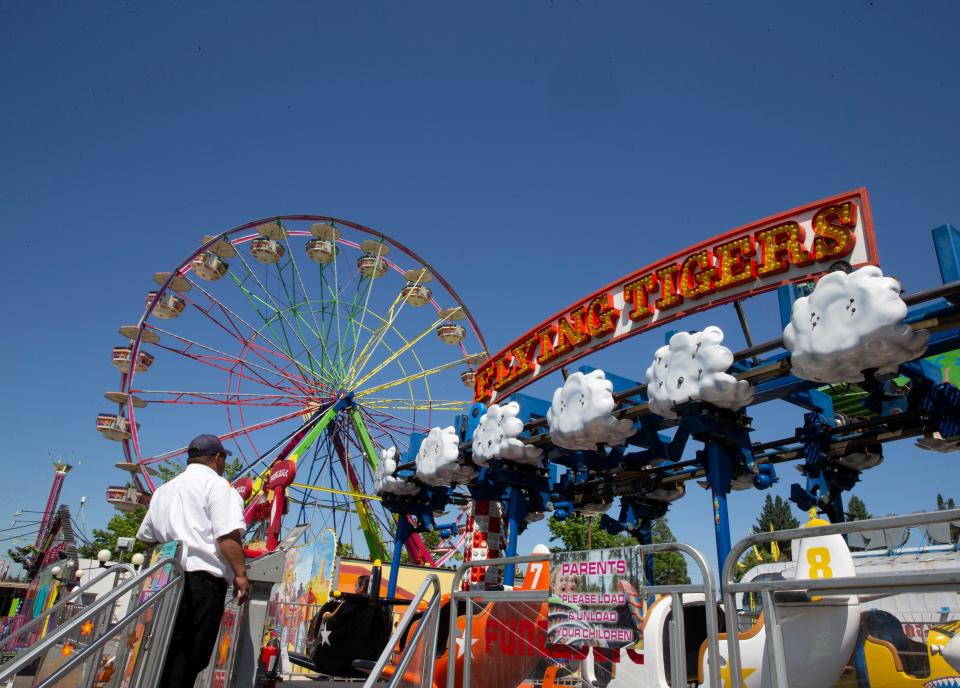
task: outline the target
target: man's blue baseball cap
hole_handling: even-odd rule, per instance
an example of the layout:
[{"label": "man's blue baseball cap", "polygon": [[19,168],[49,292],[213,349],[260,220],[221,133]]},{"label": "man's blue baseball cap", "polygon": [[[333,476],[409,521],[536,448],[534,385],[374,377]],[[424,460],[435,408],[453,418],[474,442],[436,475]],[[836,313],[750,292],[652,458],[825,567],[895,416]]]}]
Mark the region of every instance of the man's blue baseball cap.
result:
[{"label": "man's blue baseball cap", "polygon": [[187,454],[189,458],[204,456],[211,456],[217,453],[223,453],[228,456],[232,454],[232,452],[224,448],[220,440],[217,436],[208,434],[203,434],[194,438],[188,446]]}]

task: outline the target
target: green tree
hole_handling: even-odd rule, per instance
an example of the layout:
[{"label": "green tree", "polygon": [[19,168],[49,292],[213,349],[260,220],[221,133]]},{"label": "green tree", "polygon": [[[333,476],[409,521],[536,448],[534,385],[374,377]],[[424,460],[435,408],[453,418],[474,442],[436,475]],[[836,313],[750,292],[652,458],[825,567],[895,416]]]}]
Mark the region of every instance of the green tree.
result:
[{"label": "green tree", "polygon": [[[759,533],[797,528],[800,524],[796,517],[792,514],[790,503],[779,496],[773,497],[767,493],[762,509],[751,532]],[[739,562],[735,572],[735,578],[738,582],[745,573],[760,563],[786,560],[790,560],[790,541],[777,542],[778,556],[774,556],[773,545],[769,544],[759,545],[748,550]]]},{"label": "green tree", "polygon": [[18,564],[26,570],[30,561],[33,561],[38,553],[36,547],[32,545],[18,546],[7,551],[7,555],[14,563]]},{"label": "green tree", "polygon": [[[172,461],[168,460],[151,467],[150,470],[164,483],[168,482],[178,475],[184,470],[183,466]],[[226,463],[224,477],[232,482],[239,474],[243,470],[244,466],[239,458],[236,458]]]},{"label": "green tree", "polygon": [[[754,531],[758,533],[798,528],[800,524],[797,518],[792,513],[790,502],[777,495],[775,499],[768,493],[754,527]],[[782,558],[789,559],[790,551],[790,541],[778,543]],[[769,544],[759,547],[765,559],[768,554],[772,558],[772,548]]]},{"label": "green tree", "polygon": [[[953,498],[950,498],[945,500],[942,495],[938,493],[937,496],[937,511],[956,509],[956,504]],[[960,535],[960,528],[951,524],[950,529],[951,542],[957,542],[958,538]]]},{"label": "green tree", "polygon": [[[686,557],[681,552],[662,552],[654,555],[654,585],[690,584],[690,580],[687,569]],[[652,530],[654,543],[675,542],[676,540],[668,524],[666,517],[660,517],[654,522]]]},{"label": "green tree", "polygon": [[353,547],[350,543],[340,541],[337,545],[337,556],[339,557],[351,559],[356,559],[357,556]]},{"label": "green tree", "polygon": [[867,520],[873,518],[867,509],[864,503],[858,496],[854,495],[849,498],[846,514],[848,521]]},{"label": "green tree", "polygon": [[[117,539],[121,537],[130,537],[134,539],[147,510],[139,510],[132,512],[119,513],[111,518],[105,529],[93,529],[92,540],[79,548],[80,556],[94,558],[101,549],[109,549],[115,558],[118,554],[117,545]],[[147,548],[139,540],[135,540],[133,553],[142,552]]]},{"label": "green tree", "polygon": [[[551,517],[548,522],[548,527],[551,534],[550,542],[558,541],[562,544],[553,547],[552,551],[575,551],[588,549],[588,520],[580,515],[561,520]],[[684,584],[690,582],[684,555],[678,552],[666,552],[654,554],[654,585]],[[612,535],[594,524],[591,535],[592,548],[597,549],[632,546],[637,544],[636,538],[624,534]],[[654,543],[673,542],[675,538],[669,527],[667,520],[664,516],[653,523],[652,532]]]}]

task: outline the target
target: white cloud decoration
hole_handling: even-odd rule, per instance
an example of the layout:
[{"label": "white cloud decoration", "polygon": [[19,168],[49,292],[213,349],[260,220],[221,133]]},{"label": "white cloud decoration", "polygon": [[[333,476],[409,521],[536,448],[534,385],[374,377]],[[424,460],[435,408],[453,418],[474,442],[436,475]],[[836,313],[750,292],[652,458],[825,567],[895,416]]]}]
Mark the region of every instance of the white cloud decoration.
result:
[{"label": "white cloud decoration", "polygon": [[864,369],[877,369],[879,373],[896,372],[901,363],[917,358],[926,350],[928,334],[925,330],[913,331],[904,321],[908,308],[900,296],[900,284],[896,279],[885,276],[877,266],[864,266],[848,274],[841,271],[831,272],[821,278],[811,294],[794,301],[790,322],[783,331],[784,346],[791,352],[792,373],[802,379],[825,383],[858,382],[864,380]]},{"label": "white cloud decoration", "polygon": [[517,402],[511,402],[502,406],[494,404],[489,407],[474,430],[472,442],[472,456],[475,463],[483,467],[490,459],[501,458],[523,464],[538,464],[542,456],[542,450],[534,446],[525,444],[518,438],[523,429],[523,423],[518,417],[520,407]]},{"label": "white cloud decoration", "polygon": [[598,444],[622,445],[635,431],[633,423],[625,419],[618,420],[612,415],[615,405],[612,393],[612,382],[606,379],[603,370],[595,370],[585,374],[578,372],[571,374],[562,387],[555,390],[547,417],[552,442],[556,445],[571,450],[595,450]]},{"label": "white cloud decoration", "polygon": [[466,483],[476,476],[477,470],[471,466],[462,466],[457,463],[459,452],[459,438],[453,426],[443,428],[433,427],[421,444],[415,460],[416,466],[416,476],[421,482],[434,486],[448,486],[455,483]]},{"label": "white cloud decoration", "polygon": [[388,493],[398,495],[408,495],[416,493],[418,489],[416,485],[411,482],[397,477],[393,475],[397,467],[396,457],[397,453],[396,447],[390,447],[379,451],[379,462],[374,477],[374,486],[377,494]]},{"label": "white cloud decoration", "polygon": [[727,372],[733,362],[733,353],[722,344],[724,333],[718,326],[708,326],[703,331],[694,333],[678,332],[671,337],[669,343],[656,351],[653,362],[646,372],[649,409],[664,418],[676,418],[675,406],[693,400],[705,401],[716,406],[735,410],[745,407],[752,401],[753,392],[748,382],[738,380]]}]

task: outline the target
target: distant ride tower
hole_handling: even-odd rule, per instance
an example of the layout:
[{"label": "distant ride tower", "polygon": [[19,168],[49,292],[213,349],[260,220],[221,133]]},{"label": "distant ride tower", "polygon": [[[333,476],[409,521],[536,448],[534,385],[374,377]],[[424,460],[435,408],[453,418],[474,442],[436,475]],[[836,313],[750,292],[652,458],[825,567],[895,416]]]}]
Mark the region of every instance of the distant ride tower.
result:
[{"label": "distant ride tower", "polygon": [[73,467],[69,464],[59,459],[53,463],[55,473],[53,482],[46,506],[42,518],[35,545],[39,549],[54,518],[57,506],[64,481],[67,474]]}]

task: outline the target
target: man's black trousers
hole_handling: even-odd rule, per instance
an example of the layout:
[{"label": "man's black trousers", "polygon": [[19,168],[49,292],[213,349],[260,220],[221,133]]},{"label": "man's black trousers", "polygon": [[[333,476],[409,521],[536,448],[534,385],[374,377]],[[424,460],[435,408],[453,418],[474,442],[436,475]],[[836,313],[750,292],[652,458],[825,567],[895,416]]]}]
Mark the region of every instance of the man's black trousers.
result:
[{"label": "man's black trousers", "polygon": [[197,676],[207,667],[216,642],[223,614],[227,589],[227,581],[205,572],[186,572],[185,585],[174,627],[168,652],[158,685],[159,688],[192,688]]}]

